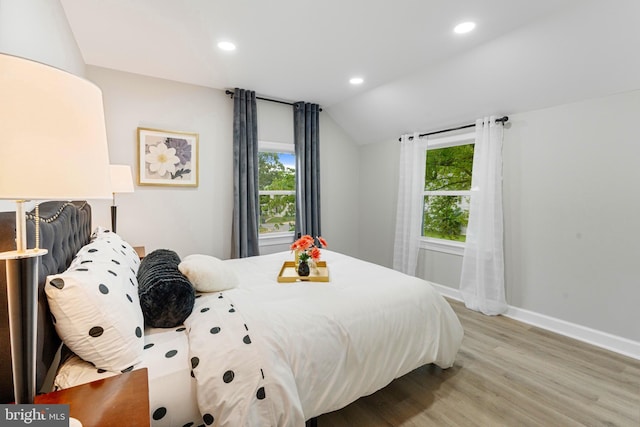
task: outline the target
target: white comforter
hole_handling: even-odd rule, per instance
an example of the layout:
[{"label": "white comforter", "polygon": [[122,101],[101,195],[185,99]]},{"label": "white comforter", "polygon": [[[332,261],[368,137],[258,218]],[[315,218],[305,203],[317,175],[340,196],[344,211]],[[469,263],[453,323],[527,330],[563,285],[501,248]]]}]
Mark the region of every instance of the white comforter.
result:
[{"label": "white comforter", "polygon": [[[341,408],[362,396],[373,393],[397,378],[424,364],[434,363],[443,368],[451,367],[463,337],[463,330],[451,307],[428,282],[373,264],[323,249],[330,273],[330,283],[301,282],[290,284],[279,284],[276,279],[282,262],[293,257],[288,253],[225,261],[238,275],[240,285],[235,289],[199,297],[192,314],[185,324],[188,329],[192,365],[197,385],[198,403],[206,422],[215,420],[215,425],[238,426],[242,425],[303,426],[306,419]],[[222,330],[230,333],[222,340]]]}]

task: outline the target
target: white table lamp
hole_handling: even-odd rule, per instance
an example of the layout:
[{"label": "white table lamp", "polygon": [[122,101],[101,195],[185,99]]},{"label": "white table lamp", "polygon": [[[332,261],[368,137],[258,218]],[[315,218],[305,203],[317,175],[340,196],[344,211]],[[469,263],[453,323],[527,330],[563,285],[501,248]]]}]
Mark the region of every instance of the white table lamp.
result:
[{"label": "white table lamp", "polygon": [[7,264],[7,288],[12,352],[14,395],[16,403],[32,403],[35,395],[36,328],[39,258],[48,251],[39,248],[27,249],[24,200],[78,200],[102,198],[109,199],[111,194],[108,151],[101,90],[90,82],[72,74],[40,63],[0,53],[0,133],[2,152],[0,156],[0,199],[16,200],[16,251],[0,253],[0,259],[5,259]]},{"label": "white table lamp", "polygon": [[116,233],[117,213],[117,206],[115,200],[115,193],[130,193],[134,192],[134,188],[130,166],[126,165],[110,165],[111,190],[112,192],[111,221],[112,232]]}]

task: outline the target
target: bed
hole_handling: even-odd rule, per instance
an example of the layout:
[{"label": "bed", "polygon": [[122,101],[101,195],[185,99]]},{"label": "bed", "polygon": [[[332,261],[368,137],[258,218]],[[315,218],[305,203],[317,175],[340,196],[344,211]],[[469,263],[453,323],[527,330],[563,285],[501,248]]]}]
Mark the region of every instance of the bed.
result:
[{"label": "bed", "polygon": [[[102,360],[70,354],[58,368],[51,388],[64,388],[134,369],[147,367],[149,379],[150,418],[153,426],[212,425],[266,425],[299,426],[322,414],[339,409],[361,397],[379,390],[395,379],[422,365],[432,363],[444,368],[452,367],[463,336],[462,328],[451,307],[428,282],[329,250],[323,250],[323,258],[329,267],[330,283],[277,283],[276,278],[283,262],[294,257],[288,252],[234,260],[216,261],[215,270],[234,283],[225,290],[196,293],[190,313],[183,323],[169,327],[144,327],[144,334],[137,334],[141,319],[135,310],[123,327],[136,331],[123,348],[136,349],[133,356],[122,360]],[[100,240],[107,240],[122,257],[117,263],[122,272],[109,268],[121,276],[127,298],[120,298],[116,304],[133,308],[141,302],[130,292],[132,272],[137,270],[135,251],[118,236],[105,230],[91,237],[84,229],[75,258],[41,278],[41,288],[49,282],[49,293],[56,291],[51,278],[62,277],[70,284],[68,270],[98,263],[96,253],[104,253],[106,246],[97,246]],[[49,309],[58,314],[57,298],[42,298],[40,302],[45,316],[39,330],[51,332]],[[98,296],[116,297],[117,291],[109,278],[97,281],[109,287],[109,292],[97,291]],[[110,301],[120,321],[128,316]],[[51,361],[47,358],[39,364],[39,374]],[[52,347],[61,342],[53,330]],[[75,211],[81,204],[75,203],[64,208]],[[61,208],[42,206],[44,212]],[[104,362],[113,369],[100,368]]]}]

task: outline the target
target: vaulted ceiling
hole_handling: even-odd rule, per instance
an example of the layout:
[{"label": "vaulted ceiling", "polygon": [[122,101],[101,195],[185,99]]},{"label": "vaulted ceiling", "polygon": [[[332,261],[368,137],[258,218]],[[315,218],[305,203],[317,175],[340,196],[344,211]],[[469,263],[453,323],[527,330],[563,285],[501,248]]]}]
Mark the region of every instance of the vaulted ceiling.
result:
[{"label": "vaulted ceiling", "polygon": [[[636,0],[402,0],[272,0],[60,0],[86,64],[221,89],[237,87],[254,90],[260,95],[284,100],[316,102],[360,144],[384,141],[406,132],[423,131],[470,122],[483,115],[515,113],[640,88],[640,2]],[[475,21],[477,29],[465,35],[453,34],[453,26],[464,21]],[[231,41],[238,47],[232,53],[218,49],[218,41]],[[361,76],[365,82],[356,86],[349,84],[350,77]]]}]

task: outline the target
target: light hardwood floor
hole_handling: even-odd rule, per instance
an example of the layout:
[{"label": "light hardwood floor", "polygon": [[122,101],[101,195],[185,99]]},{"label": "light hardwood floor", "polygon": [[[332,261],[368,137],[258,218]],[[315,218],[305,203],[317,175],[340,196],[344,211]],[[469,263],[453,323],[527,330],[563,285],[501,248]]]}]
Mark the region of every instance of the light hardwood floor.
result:
[{"label": "light hardwood floor", "polygon": [[501,316],[490,317],[468,310],[460,302],[450,301],[465,330],[465,336],[454,366],[446,371],[432,365],[423,366],[396,380],[383,389],[367,397],[362,398],[341,410],[318,417],[318,427],[435,426],[617,426],[640,427],[640,361],[614,353]]}]

